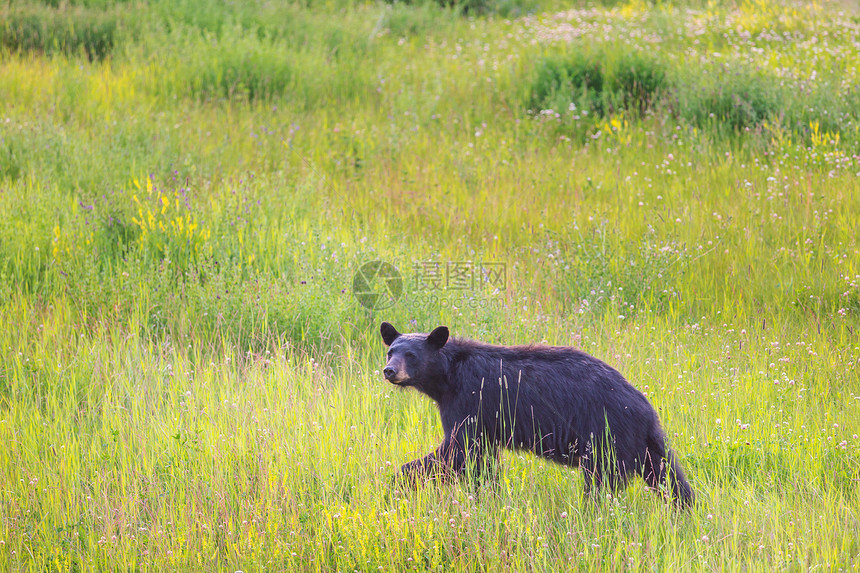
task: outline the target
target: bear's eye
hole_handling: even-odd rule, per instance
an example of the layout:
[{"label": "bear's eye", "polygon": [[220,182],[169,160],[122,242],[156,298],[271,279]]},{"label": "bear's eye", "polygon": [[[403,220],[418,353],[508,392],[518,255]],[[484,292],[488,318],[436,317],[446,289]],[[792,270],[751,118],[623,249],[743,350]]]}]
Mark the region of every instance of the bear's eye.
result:
[{"label": "bear's eye", "polygon": [[392,351],[389,350],[387,353],[387,357],[390,359],[392,355]]},{"label": "bear's eye", "polygon": [[414,352],[408,351],[405,354],[406,358],[408,359],[412,359],[416,358],[416,356]]}]

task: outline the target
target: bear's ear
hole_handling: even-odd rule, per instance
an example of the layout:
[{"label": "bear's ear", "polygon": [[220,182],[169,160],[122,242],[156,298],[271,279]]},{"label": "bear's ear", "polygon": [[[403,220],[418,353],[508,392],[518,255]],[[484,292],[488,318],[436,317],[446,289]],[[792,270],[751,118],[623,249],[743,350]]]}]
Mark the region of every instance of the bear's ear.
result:
[{"label": "bear's ear", "polygon": [[380,329],[381,335],[386,346],[390,346],[396,338],[397,339],[401,335],[394,326],[387,322],[382,322]]},{"label": "bear's ear", "polygon": [[427,338],[427,343],[436,350],[441,349],[446,343],[449,337],[449,329],[445,326],[439,326],[430,333]]}]

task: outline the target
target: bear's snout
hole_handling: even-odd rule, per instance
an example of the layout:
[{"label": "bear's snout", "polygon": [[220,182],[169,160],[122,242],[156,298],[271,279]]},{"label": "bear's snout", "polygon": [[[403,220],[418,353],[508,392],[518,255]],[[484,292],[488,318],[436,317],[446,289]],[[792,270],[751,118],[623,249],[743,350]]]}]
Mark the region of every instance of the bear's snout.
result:
[{"label": "bear's snout", "polygon": [[394,381],[395,378],[397,373],[395,369],[389,366],[388,366],[384,368],[383,373],[385,378],[390,381]]}]

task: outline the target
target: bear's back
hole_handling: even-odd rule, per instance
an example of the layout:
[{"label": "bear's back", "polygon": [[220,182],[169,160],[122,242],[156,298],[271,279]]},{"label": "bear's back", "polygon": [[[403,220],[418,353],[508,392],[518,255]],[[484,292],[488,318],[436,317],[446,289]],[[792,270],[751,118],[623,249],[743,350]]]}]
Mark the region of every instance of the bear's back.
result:
[{"label": "bear's back", "polygon": [[638,419],[656,423],[656,414],[644,395],[626,381],[619,372],[602,361],[576,348],[538,345],[522,346],[497,346],[472,341],[452,340],[445,348],[449,361],[449,384],[456,390],[454,399],[447,405],[440,404],[443,418],[452,424],[467,416],[478,416],[478,422],[493,439],[511,444],[515,447],[561,451],[569,445],[605,431],[608,423],[610,427],[625,427]]}]

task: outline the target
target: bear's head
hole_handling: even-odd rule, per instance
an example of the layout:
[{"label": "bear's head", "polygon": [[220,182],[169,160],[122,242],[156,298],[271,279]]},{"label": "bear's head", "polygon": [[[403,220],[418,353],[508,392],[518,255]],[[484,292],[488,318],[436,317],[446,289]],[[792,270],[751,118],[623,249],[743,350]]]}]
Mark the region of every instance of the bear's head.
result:
[{"label": "bear's head", "polygon": [[382,322],[380,331],[385,345],[389,347],[387,355],[388,361],[383,371],[385,378],[393,384],[400,386],[411,386],[436,399],[446,383],[447,360],[441,351],[449,339],[448,327],[439,326],[429,334],[401,334],[389,322]]}]

